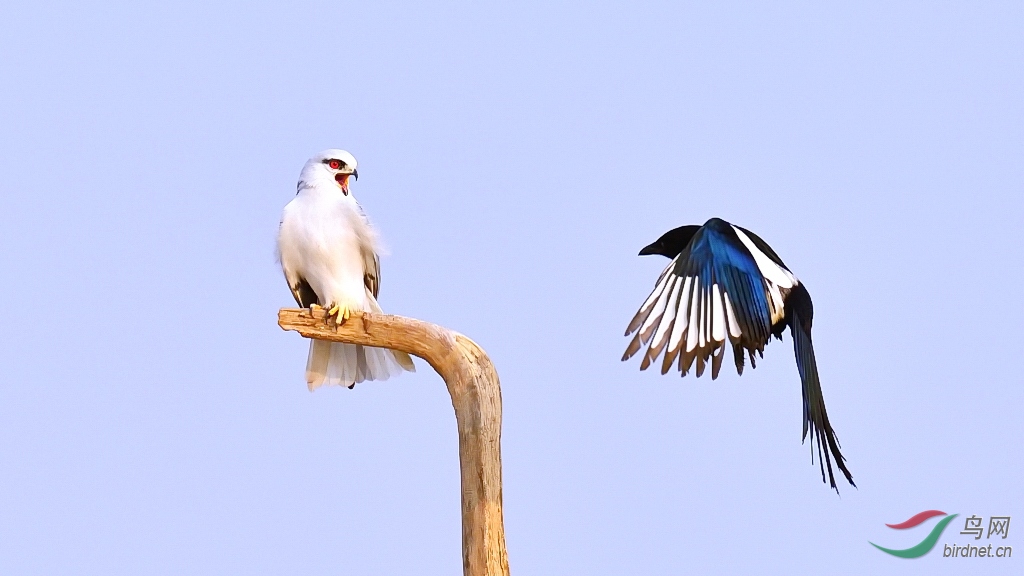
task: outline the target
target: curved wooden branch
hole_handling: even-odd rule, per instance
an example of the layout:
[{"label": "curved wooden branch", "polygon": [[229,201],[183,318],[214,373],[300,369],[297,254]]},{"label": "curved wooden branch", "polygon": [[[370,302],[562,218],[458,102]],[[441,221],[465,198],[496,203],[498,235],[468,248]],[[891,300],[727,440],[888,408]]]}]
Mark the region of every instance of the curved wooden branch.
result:
[{"label": "curved wooden branch", "polygon": [[451,396],[457,419],[462,488],[463,558],[465,576],[509,576],[503,529],[501,462],[500,457],[501,400],[498,376],[487,354],[469,338],[437,325],[401,316],[372,314],[357,314],[337,328],[326,324],[323,310],[280,309],[279,324],[283,329],[296,331],[304,337],[394,349],[417,356],[428,362],[444,380]]}]

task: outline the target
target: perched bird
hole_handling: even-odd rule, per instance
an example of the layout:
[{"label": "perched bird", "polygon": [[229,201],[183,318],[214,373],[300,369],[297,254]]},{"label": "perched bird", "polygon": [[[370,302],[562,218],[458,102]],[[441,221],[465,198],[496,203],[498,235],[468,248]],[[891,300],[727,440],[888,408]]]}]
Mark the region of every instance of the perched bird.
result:
[{"label": "perched bird", "polygon": [[665,375],[678,357],[678,368],[684,377],[696,361],[696,376],[700,377],[710,362],[712,379],[717,377],[723,360],[727,341],[732,347],[737,373],[742,374],[746,355],[755,368],[755,353],[761,356],[772,335],[781,340],[784,329],[788,326],[794,343],[796,362],[802,383],[804,420],[803,439],[811,430],[812,444],[816,442],[823,482],[827,464],[828,482],[838,491],[832,469],[833,458],[851,485],[855,485],[829,421],[822,395],[811,339],[813,311],[810,295],[770,246],[754,233],[713,217],[702,226],[691,225],[673,229],[640,251],[639,255],[662,255],[672,260],[661,274],[653,291],[629,324],[626,335],[636,332],[622,359],[627,360],[647,345],[641,365],[643,371],[664,351],[661,370]]},{"label": "perched bird", "polygon": [[[302,307],[327,309],[328,321],[342,325],[354,311],[382,312],[376,300],[379,291],[380,275],[376,233],[349,189],[349,179],[358,179],[357,162],[347,151],[332,149],[324,151],[307,161],[301,172],[296,197],[285,206],[279,230],[278,255],[285,277],[296,301]],[[383,380],[404,370],[415,371],[411,358],[406,353],[359,345],[312,340],[307,361],[306,380],[311,391],[324,384],[352,386],[366,380]]]}]

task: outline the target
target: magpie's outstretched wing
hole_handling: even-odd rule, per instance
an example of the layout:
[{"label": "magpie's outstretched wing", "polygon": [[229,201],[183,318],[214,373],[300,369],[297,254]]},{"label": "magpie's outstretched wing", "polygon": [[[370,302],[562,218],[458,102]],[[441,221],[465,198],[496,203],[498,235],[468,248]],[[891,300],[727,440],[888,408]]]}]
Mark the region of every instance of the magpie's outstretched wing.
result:
[{"label": "magpie's outstretched wing", "polygon": [[731,345],[737,372],[742,374],[746,356],[755,367],[755,353],[761,356],[772,335],[780,338],[787,324],[791,328],[804,395],[804,439],[809,428],[821,460],[823,480],[826,464],[831,487],[836,488],[832,470],[832,458],[852,485],[852,480],[825,412],[810,337],[813,310],[809,294],[774,251],[754,233],[714,217],[702,226],[686,226],[670,231],[642,250],[641,254],[661,254],[671,259],[652,292],[629,324],[625,335],[635,334],[623,356],[625,361],[647,346],[640,369],[645,369],[664,352],[661,371],[666,374],[678,358],[678,369],[685,376],[696,361],[696,376],[701,376],[709,362],[713,379],[718,376],[727,344]]},{"label": "magpie's outstretched wing", "polygon": [[[706,363],[711,362],[713,380],[718,376],[727,342],[732,345],[737,371],[742,374],[745,357],[749,355],[753,366],[755,353],[761,355],[774,329],[781,331],[785,296],[797,280],[784,266],[777,264],[757,248],[745,232],[716,217],[695,230],[685,245],[681,247],[659,279],[653,291],[630,323],[626,335],[636,332],[622,360],[630,358],[644,346],[649,345],[640,369],[645,369],[665,350],[661,373],[667,373],[678,357],[678,368],[684,376],[696,360],[697,376],[703,375]],[[665,253],[653,249],[645,253]]]}]

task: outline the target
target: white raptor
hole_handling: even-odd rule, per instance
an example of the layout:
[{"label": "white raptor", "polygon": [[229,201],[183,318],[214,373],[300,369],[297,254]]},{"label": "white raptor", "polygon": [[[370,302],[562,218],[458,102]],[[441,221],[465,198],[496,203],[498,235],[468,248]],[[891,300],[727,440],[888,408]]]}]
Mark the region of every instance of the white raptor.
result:
[{"label": "white raptor", "polygon": [[[329,320],[341,324],[355,311],[382,312],[377,302],[380,278],[375,232],[349,188],[349,178],[358,179],[357,162],[351,154],[342,150],[333,149],[324,151],[307,161],[301,172],[296,197],[285,206],[279,231],[278,252],[284,274],[295,299],[301,307],[327,309]],[[414,372],[415,368],[408,354],[380,348],[312,340],[307,361],[306,380],[311,391],[324,384],[349,386],[367,380],[384,380],[405,370]]]}]

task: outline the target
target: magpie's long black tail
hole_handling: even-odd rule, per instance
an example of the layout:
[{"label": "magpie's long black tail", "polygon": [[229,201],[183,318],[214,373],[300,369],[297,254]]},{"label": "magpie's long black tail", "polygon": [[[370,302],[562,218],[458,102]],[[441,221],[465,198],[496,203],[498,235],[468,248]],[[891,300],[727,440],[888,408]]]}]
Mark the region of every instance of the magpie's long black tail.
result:
[{"label": "magpie's long black tail", "polygon": [[790,330],[793,338],[796,360],[802,383],[804,414],[803,439],[806,440],[809,429],[812,437],[812,445],[816,442],[823,481],[825,481],[825,471],[827,466],[828,480],[832,488],[839,492],[833,475],[832,462],[833,458],[851,485],[856,486],[841,454],[839,443],[829,422],[820,385],[810,333],[810,322],[804,323],[798,313],[794,313],[790,319]]}]

